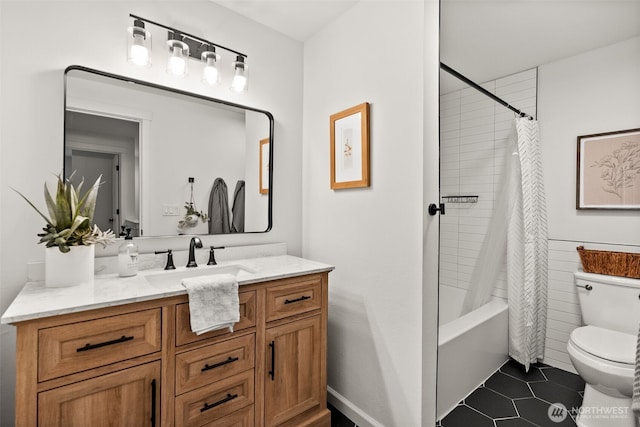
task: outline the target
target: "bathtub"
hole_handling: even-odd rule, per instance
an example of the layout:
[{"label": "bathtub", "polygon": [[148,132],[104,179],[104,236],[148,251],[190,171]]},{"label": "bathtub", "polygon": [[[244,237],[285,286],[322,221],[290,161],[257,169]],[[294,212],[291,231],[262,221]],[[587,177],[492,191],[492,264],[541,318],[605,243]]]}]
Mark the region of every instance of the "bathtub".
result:
[{"label": "bathtub", "polygon": [[488,303],[469,313],[460,316],[465,293],[464,289],[444,285],[440,286],[439,307],[438,363],[437,384],[437,419],[441,419],[461,401],[481,384],[508,359],[508,307],[505,300],[495,297]]}]

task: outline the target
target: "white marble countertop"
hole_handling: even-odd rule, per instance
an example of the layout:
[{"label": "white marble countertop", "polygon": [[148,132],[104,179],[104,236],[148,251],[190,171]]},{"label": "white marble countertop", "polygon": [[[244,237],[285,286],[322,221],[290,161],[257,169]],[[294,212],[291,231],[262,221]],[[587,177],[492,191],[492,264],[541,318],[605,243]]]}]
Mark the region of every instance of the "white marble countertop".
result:
[{"label": "white marble countertop", "polygon": [[152,269],[140,272],[135,277],[121,278],[116,274],[96,275],[93,283],[63,288],[46,288],[43,282],[30,282],[26,284],[3,315],[0,323],[5,324],[70,313],[187,294],[179,279],[160,282],[153,279],[165,274],[179,275],[183,271],[190,275],[207,275],[238,266],[242,269],[237,276],[239,286],[272,280],[334,270],[334,266],[288,255],[279,255],[223,261],[216,266],[203,265],[193,268],[179,267],[175,270]]}]

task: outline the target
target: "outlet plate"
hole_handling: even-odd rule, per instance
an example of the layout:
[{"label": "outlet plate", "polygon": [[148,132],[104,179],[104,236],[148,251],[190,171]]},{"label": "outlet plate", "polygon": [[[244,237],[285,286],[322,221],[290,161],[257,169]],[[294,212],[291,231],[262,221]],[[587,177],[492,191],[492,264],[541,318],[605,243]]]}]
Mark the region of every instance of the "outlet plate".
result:
[{"label": "outlet plate", "polygon": [[162,216],[179,216],[180,214],[180,206],[178,205],[173,205],[167,204],[162,206]]}]

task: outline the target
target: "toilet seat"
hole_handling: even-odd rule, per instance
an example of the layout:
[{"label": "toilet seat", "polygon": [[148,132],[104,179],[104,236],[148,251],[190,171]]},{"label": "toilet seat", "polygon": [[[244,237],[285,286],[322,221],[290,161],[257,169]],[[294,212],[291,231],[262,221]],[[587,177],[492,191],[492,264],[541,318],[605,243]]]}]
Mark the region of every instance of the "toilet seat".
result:
[{"label": "toilet seat", "polygon": [[633,381],[635,369],[634,365],[607,360],[587,352],[578,346],[570,339],[567,346],[568,353],[572,363],[577,372],[588,385],[596,388],[600,392],[610,396],[627,398],[631,398],[633,391]]},{"label": "toilet seat", "polygon": [[596,357],[624,365],[635,365],[637,337],[630,334],[606,329],[590,325],[588,326],[580,327],[571,332],[570,337],[570,341],[579,349]]}]

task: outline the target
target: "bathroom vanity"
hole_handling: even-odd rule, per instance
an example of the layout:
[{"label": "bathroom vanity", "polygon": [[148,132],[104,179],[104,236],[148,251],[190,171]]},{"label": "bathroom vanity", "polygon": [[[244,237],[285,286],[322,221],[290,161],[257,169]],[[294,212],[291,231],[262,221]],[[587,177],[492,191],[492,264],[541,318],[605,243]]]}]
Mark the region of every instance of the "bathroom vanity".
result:
[{"label": "bathroom vanity", "polygon": [[[285,255],[224,262],[217,266],[141,273],[133,278],[119,278],[114,275],[97,276],[92,285],[52,289],[40,283],[28,283],[1,319],[3,323],[12,323],[17,327],[16,382],[16,426],[88,426],[109,425],[132,426],[330,426],[330,414],[326,406],[326,347],[328,276],[332,266]],[[239,282],[240,318],[232,333],[225,329],[196,336],[190,329],[188,297],[180,282],[181,275],[214,274],[219,272],[236,274]]]}]

